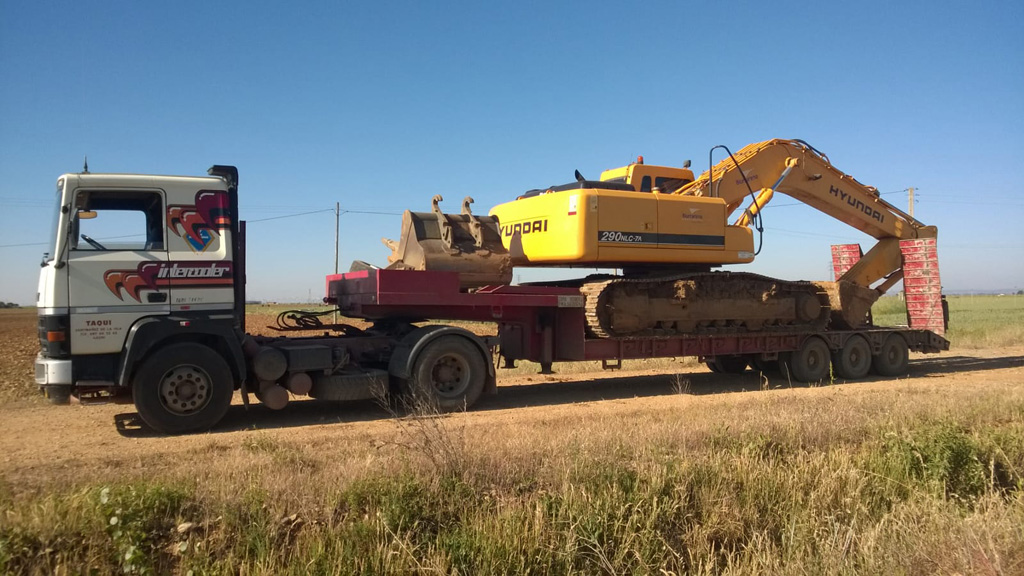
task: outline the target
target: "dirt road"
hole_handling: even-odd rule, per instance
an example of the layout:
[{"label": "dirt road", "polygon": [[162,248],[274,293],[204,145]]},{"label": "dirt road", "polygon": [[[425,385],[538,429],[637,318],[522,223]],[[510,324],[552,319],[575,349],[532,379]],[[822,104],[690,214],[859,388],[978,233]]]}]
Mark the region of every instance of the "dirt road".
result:
[{"label": "dirt road", "polygon": [[[240,465],[262,446],[281,447],[324,463],[320,446],[331,446],[331,458],[373,458],[374,446],[403,432],[403,424],[372,402],[341,404],[299,400],[277,413],[257,404],[244,408],[237,396],[225,420],[211,433],[180,437],[162,437],[141,426],[131,405],[51,406],[23,391],[31,386],[31,361],[35,354],[33,314],[6,314],[0,327],[0,388],[6,399],[0,410],[0,480],[13,490],[43,490],[47,485],[145,477],[160,473],[191,474],[206,467]],[[824,386],[801,386],[779,381],[763,382],[755,372],[739,376],[712,374],[702,366],[692,364],[677,375],[656,374],[650,371],[596,372],[549,376],[527,375],[500,377],[498,395],[484,398],[475,410],[447,418],[473,435],[493,434],[495,430],[536,430],[540,438],[546,423],[640,416],[649,419],[684,418],[688,410],[703,412],[741,405],[762,407],[767,403],[845,403],[839,413],[855,410],[859,398],[898,391],[902,394],[969,394],[972,389],[1024,384],[1024,347],[912,357],[910,377],[890,380],[878,378],[855,383]]]}]

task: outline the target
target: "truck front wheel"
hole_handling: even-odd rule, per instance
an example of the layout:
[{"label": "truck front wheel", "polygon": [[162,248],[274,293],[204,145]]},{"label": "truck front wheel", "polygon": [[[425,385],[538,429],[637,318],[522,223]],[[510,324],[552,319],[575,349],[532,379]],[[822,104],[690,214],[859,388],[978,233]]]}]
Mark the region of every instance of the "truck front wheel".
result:
[{"label": "truck front wheel", "polygon": [[469,408],[476,402],[483,390],[486,377],[486,364],[482,355],[475,345],[462,336],[442,336],[427,345],[417,357],[413,369],[413,377],[410,384],[413,402],[417,405],[423,403],[428,407],[443,411],[450,411]]},{"label": "truck front wheel", "polygon": [[168,434],[177,434],[207,430],[221,420],[230,405],[233,389],[231,370],[221,356],[207,346],[189,343],[169,345],[157,351],[143,362],[133,378],[132,389],[135,406],[142,420],[153,429]]}]

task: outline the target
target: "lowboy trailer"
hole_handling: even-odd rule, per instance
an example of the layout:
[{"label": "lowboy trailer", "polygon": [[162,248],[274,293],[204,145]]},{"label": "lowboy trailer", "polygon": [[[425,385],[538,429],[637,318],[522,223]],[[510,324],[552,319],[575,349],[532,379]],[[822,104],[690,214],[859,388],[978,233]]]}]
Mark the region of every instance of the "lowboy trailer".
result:
[{"label": "lowboy trailer", "polygon": [[[245,225],[238,219],[237,170],[230,166],[214,166],[206,177],[94,174],[65,174],[57,181],[57,215],[50,249],[41,266],[38,303],[40,351],[35,364],[35,382],[54,403],[132,401],[144,423],[163,433],[197,432],[214,427],[227,411],[237,389],[247,405],[251,393],[271,409],[283,409],[294,395],[329,400],[369,399],[398,394],[419,395],[441,411],[471,408],[482,394],[496,392],[496,355],[509,367],[519,360],[535,361],[547,372],[558,362],[600,360],[605,368],[618,368],[624,359],[697,356],[715,372],[743,372],[749,365],[765,371],[784,370],[795,380],[816,381],[827,377],[831,366],[840,378],[852,380],[874,373],[889,376],[906,373],[909,353],[946,351],[934,239],[901,240],[910,327],[804,331],[781,325],[748,332],[734,326],[711,326],[698,335],[655,334],[638,337],[596,337],[588,331],[583,293],[575,286],[501,284],[467,289],[458,272],[370,268],[326,277],[326,300],[344,316],[372,321],[367,329],[345,324],[322,325],[325,336],[256,336],[245,333]],[[497,334],[480,337],[464,327],[436,324],[416,325],[425,320],[493,322]],[[110,245],[90,227],[92,221],[129,222],[124,227],[100,229],[114,238],[133,233],[140,239]],[[832,253],[837,266],[852,266],[854,251],[846,247]]]}]

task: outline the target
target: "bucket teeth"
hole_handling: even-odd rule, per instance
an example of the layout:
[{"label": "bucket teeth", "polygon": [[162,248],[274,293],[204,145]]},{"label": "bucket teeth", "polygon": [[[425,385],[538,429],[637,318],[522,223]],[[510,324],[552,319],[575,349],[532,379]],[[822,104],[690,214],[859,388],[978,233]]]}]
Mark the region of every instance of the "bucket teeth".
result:
[{"label": "bucket teeth", "polygon": [[467,196],[462,202],[462,214],[447,214],[441,211],[439,204],[443,199],[440,194],[432,197],[431,212],[404,211],[401,236],[398,241],[383,239],[384,244],[393,252],[388,258],[390,269],[453,271],[460,274],[460,284],[464,289],[489,285],[510,283],[512,278],[512,268],[508,252],[502,243],[497,220],[493,216],[474,216],[470,209],[473,199]]}]

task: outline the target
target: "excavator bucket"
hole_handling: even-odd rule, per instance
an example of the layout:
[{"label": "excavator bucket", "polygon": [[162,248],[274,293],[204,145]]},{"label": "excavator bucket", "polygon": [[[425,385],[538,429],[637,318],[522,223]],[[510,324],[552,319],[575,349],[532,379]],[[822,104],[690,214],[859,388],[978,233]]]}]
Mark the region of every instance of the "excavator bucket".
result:
[{"label": "excavator bucket", "polygon": [[403,215],[402,230],[399,241],[383,239],[384,244],[392,250],[392,254],[388,257],[389,269],[452,271],[459,273],[461,287],[465,289],[496,284],[509,284],[512,279],[512,267],[508,252],[503,246],[497,221],[494,217],[473,215],[470,209],[473,199],[467,196],[463,201],[461,214],[444,214],[439,207],[439,202],[444,199],[438,194],[432,198],[432,212],[405,211]]},{"label": "excavator bucket", "polygon": [[872,288],[864,287],[848,281],[826,282],[814,282],[820,289],[828,295],[831,309],[831,327],[835,329],[857,329],[868,323],[872,305],[879,299],[880,293]]}]

